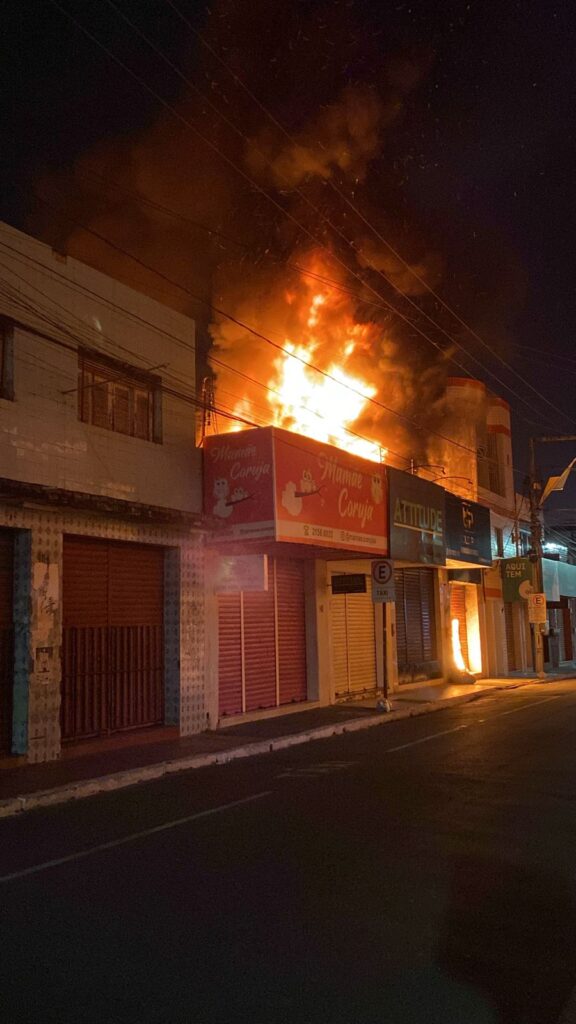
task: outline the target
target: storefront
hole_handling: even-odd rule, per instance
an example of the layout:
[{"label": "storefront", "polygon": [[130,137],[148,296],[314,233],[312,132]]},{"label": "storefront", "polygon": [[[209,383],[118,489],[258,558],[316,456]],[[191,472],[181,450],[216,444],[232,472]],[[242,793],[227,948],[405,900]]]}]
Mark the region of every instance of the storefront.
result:
[{"label": "storefront", "polygon": [[576,566],[559,560],[544,558],[542,562],[543,580],[546,597],[548,628],[548,635],[544,637],[545,665],[547,669],[554,668],[563,663],[573,662],[576,654]]},{"label": "storefront", "polygon": [[486,507],[446,492],[446,564],[448,568],[450,637],[451,655],[454,666],[458,672],[480,675],[484,669],[482,653],[483,616],[482,597],[482,570],[491,566],[490,510]]},{"label": "storefront", "polygon": [[[205,510],[212,523],[210,546],[214,590],[216,595],[218,720],[313,701],[325,703],[376,688],[377,681],[376,617],[369,586],[370,556],[387,555],[388,547],[384,469],[339,449],[275,428],[259,428],[205,439]],[[364,585],[353,590],[348,584],[351,576],[361,577]],[[266,567],[258,571],[259,558]]]},{"label": "storefront", "polygon": [[418,477],[388,467],[390,514],[390,553],[395,565],[395,580],[396,642],[398,679],[399,685],[442,677],[442,651],[438,568],[445,565],[445,493],[443,489]]},{"label": "storefront", "polygon": [[501,577],[505,646],[507,661],[507,672],[525,671],[534,667],[534,652],[528,617],[528,597],[535,590],[534,579],[534,565],[528,557],[501,558],[498,564]]},{"label": "storefront", "polygon": [[66,743],[136,730],[164,723],[165,660],[164,655],[164,549],[153,545],[132,543],[81,536],[63,535],[62,609],[62,673],[60,714],[62,742]]}]

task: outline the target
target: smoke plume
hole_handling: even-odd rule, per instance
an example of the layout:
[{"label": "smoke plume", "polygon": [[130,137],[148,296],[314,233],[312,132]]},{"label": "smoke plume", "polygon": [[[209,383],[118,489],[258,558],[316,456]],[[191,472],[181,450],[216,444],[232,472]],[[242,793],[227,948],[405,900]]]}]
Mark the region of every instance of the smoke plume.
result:
[{"label": "smoke plume", "polygon": [[[210,43],[287,128],[289,138],[235,84],[224,68],[203,52],[187,70],[194,87],[174,103],[179,119],[166,109],[141,133],[101,143],[65,170],[45,175],[37,186],[43,203],[34,214],[33,229],[62,250],[196,318],[200,327],[200,377],[207,357],[215,377],[219,429],[229,429],[231,414],[248,423],[272,422],[310,432],[346,401],[357,414],[347,419],[347,429],[407,458],[424,458],[429,431],[440,417],[447,359],[427,347],[373,293],[386,287],[382,274],[405,296],[422,296],[426,288],[402,262],[391,255],[337,192],[341,190],[369,221],[377,209],[398,250],[405,251],[402,224],[384,205],[394,177],[389,152],[411,101],[431,66],[431,53],[391,54],[383,60],[380,42],[350,28],[354,13],[348,5],[332,8],[328,19],[314,7],[307,25],[288,9],[275,21],[265,0],[255,0],[248,21],[230,0],[219,0],[204,29]],[[425,283],[437,286],[442,274],[442,257],[411,227],[410,266]],[[271,58],[266,66],[254,56],[266,49]],[[228,125],[218,117],[211,103],[225,113]],[[194,127],[213,145],[200,141]]]}]

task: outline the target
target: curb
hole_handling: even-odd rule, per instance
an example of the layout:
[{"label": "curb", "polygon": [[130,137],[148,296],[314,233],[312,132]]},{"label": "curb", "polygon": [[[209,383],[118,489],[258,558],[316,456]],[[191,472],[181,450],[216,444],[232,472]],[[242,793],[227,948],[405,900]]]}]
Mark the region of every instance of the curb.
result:
[{"label": "curb", "polygon": [[222,752],[206,754],[197,754],[67,784],[55,788],[0,800],[0,819],[10,817],[39,808],[52,806],[158,779],[166,775],[199,768],[226,764],[236,760],[274,752],[310,742],[359,731],[391,722],[424,715],[478,700],[496,690],[517,688],[528,685],[534,680],[522,681],[516,686],[491,687],[479,692],[427,703],[415,708],[398,709],[387,714],[380,714],[312,728],[304,731],[275,738],[256,741]]}]

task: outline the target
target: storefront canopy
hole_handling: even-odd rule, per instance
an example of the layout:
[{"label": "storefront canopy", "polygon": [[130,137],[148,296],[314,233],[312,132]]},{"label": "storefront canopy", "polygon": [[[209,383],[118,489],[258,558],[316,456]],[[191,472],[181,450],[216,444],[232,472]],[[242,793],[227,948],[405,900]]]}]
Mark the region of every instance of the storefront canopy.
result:
[{"label": "storefront canopy", "polygon": [[388,529],[386,479],[383,467],[331,446],[276,428],[266,427],[208,437],[204,443],[204,489],[205,513],[212,522],[212,541],[218,543],[253,543],[261,547],[263,542],[281,542],[337,551],[361,552],[376,555],[388,555]]},{"label": "storefront canopy", "polygon": [[544,589],[548,601],[557,602],[562,597],[576,597],[576,565],[569,564],[564,562],[543,558],[542,562]]},{"label": "storefront canopy", "polygon": [[388,468],[390,508],[390,540],[391,558],[407,562],[427,564],[444,565],[446,552],[445,523],[445,493],[442,488],[417,476],[392,468]]}]

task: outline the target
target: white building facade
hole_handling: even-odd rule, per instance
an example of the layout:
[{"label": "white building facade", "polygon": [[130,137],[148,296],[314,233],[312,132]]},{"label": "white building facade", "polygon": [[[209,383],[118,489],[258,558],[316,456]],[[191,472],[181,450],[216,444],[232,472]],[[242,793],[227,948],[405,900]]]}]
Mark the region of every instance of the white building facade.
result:
[{"label": "white building facade", "polygon": [[209,726],[205,685],[205,625],[200,454],[195,447],[195,349],[194,322],[2,223],[0,227],[0,365],[0,758],[22,757],[32,763],[58,758],[64,745],[84,744],[132,731],[159,727],[184,736]]}]

